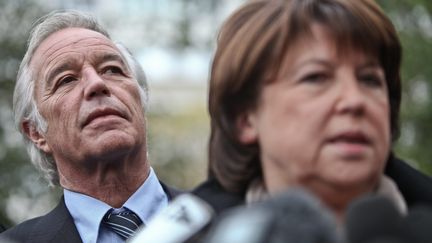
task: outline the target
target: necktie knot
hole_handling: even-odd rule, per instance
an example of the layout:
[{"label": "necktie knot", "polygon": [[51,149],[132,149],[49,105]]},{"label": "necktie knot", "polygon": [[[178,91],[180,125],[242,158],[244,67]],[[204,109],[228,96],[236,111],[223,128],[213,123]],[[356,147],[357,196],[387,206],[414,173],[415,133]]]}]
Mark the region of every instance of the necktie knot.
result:
[{"label": "necktie knot", "polygon": [[124,211],[119,213],[115,213],[110,210],[104,217],[102,221],[102,223],[108,227],[110,229],[119,235],[124,239],[128,239],[139,227],[143,222],[142,221],[135,213],[129,210]]}]

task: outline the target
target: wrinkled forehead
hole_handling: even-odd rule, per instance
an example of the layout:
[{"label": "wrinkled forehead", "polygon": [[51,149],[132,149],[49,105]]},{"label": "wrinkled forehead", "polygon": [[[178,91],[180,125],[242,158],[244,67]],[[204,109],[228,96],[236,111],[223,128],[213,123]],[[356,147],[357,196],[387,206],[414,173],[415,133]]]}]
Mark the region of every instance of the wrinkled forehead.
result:
[{"label": "wrinkled forehead", "polygon": [[119,51],[113,42],[105,36],[98,32],[82,28],[66,28],[53,33],[40,43],[33,55],[30,65],[34,67],[43,65],[47,62],[65,53],[82,52],[88,54],[104,50],[108,52],[119,53]]}]

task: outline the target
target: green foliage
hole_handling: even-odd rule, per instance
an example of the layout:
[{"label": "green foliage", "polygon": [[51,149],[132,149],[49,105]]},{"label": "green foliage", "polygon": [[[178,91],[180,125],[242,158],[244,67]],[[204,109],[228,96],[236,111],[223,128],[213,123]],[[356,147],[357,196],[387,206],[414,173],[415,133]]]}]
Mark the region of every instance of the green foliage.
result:
[{"label": "green foliage", "polygon": [[401,113],[401,136],[395,147],[396,153],[401,157],[428,174],[432,174],[432,135],[432,104],[431,93],[432,71],[430,65],[432,62],[432,21],[431,16],[432,6],[432,2],[428,0],[406,0],[398,1],[396,5],[394,0],[378,1],[394,22],[400,36],[403,48],[402,80],[403,84],[403,91]]},{"label": "green foliage", "polygon": [[[38,1],[32,0],[17,0],[13,1],[0,1],[0,163],[0,224],[11,226],[28,218],[37,216],[51,209],[58,200],[60,189],[49,189],[46,182],[31,164],[24,147],[21,137],[14,127],[11,106],[14,83],[19,64],[24,54],[26,42],[31,25],[35,20],[52,10],[48,7],[39,5]],[[191,188],[204,179],[205,175],[206,159],[205,159],[208,128],[208,122],[205,113],[205,98],[187,103],[187,107],[180,107],[181,112],[173,113],[173,108],[162,105],[155,105],[147,113],[149,131],[148,132],[149,153],[152,164],[161,179],[180,188]],[[189,48],[194,44],[190,39],[190,26],[193,20],[188,15],[192,12],[204,9],[210,11],[215,1],[184,0],[183,17],[177,20],[180,26],[177,40],[170,40],[176,44],[177,49]],[[206,92],[202,86],[198,91],[203,98]],[[169,97],[170,93],[165,95],[162,90],[162,95]]]},{"label": "green foliage", "polygon": [[[13,219],[5,213],[10,209],[11,196],[20,194],[24,197],[32,198],[39,195],[46,189],[46,184],[38,179],[38,174],[35,169],[31,166],[18,134],[14,128],[11,109],[12,103],[12,95],[17,68],[24,54],[25,43],[31,24],[36,18],[41,16],[46,10],[31,1],[25,0],[19,0],[17,1],[0,1],[0,122],[0,179],[0,223],[9,226],[18,218]],[[37,188],[44,188],[42,191]],[[21,217],[18,213],[16,216]]]},{"label": "green foliage", "polygon": [[[2,0],[0,4],[0,179],[0,224],[10,225],[49,210],[57,201],[59,190],[50,190],[30,163],[19,135],[14,128],[11,109],[13,87],[17,69],[25,49],[25,42],[32,22],[50,10],[45,6],[41,6],[35,0],[18,0],[10,1]],[[401,137],[395,146],[396,154],[428,173],[432,175],[432,108],[431,89],[432,69],[428,67],[432,62],[432,23],[431,18],[432,0],[378,0],[379,3],[394,22],[399,32],[404,48],[403,71],[403,96],[401,118]],[[184,188],[191,188],[205,178],[207,161],[207,141],[209,133],[209,123],[206,111],[206,92],[205,88],[183,87],[179,84],[171,87],[153,87],[150,91],[150,97],[158,93],[166,102],[152,103],[148,115],[148,147],[151,163],[160,178],[169,184]],[[191,36],[194,30],[191,26],[195,20],[191,16],[206,14],[220,10],[219,1],[182,0],[182,16],[176,23],[178,32],[168,46],[180,50],[197,46]],[[173,101],[169,89],[195,90],[191,93],[185,91],[182,97]],[[210,48],[210,44],[198,45],[201,49]],[[159,34],[148,39],[161,40]],[[7,213],[18,208],[22,210],[13,214]],[[185,100],[183,104],[178,104],[177,100]],[[148,22],[155,28],[159,27],[152,22]],[[145,29],[138,32],[145,32],[152,29]],[[196,95],[196,99],[189,98]],[[114,17],[111,21],[116,22]]]},{"label": "green foliage", "polygon": [[[183,189],[188,189],[192,188],[205,179],[207,162],[207,143],[209,132],[209,121],[206,115],[206,104],[204,96],[206,92],[204,88],[182,87],[172,87],[166,88],[156,87],[150,91],[153,93],[157,92],[164,97],[170,97],[169,89],[175,89],[186,102],[180,105],[169,102],[152,106],[147,114],[148,122],[148,146],[150,162],[162,180],[170,185],[174,185]],[[188,97],[196,97],[188,100]]]}]

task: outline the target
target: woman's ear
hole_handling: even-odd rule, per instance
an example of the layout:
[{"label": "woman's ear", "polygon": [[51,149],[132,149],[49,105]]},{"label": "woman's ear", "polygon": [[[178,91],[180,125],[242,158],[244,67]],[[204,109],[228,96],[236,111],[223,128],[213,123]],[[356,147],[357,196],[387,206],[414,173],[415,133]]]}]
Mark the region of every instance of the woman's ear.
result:
[{"label": "woman's ear", "polygon": [[236,121],[236,125],[238,133],[238,138],[241,143],[246,144],[251,144],[256,143],[258,138],[258,134],[256,126],[254,113],[248,112],[244,112],[237,117]]},{"label": "woman's ear", "polygon": [[38,131],[34,124],[29,121],[24,121],[21,123],[22,129],[23,131],[28,138],[41,150],[48,154],[52,153],[51,152],[51,149],[46,140],[43,134]]}]

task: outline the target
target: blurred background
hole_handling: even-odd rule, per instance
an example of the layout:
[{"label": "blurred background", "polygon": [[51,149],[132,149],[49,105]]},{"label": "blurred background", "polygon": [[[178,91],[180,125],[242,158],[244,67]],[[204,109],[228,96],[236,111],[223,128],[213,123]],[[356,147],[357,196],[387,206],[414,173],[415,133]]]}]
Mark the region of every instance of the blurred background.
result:
[{"label": "blurred background", "polygon": [[[61,192],[58,188],[48,188],[47,184],[31,164],[27,155],[21,138],[14,126],[11,109],[14,82],[19,63],[24,54],[26,41],[32,22],[41,16],[55,9],[79,9],[94,14],[107,29],[113,39],[124,43],[134,54],[143,66],[149,80],[150,96],[150,107],[147,112],[149,128],[148,137],[150,160],[159,177],[168,184],[184,189],[190,189],[206,178],[207,150],[207,141],[209,133],[209,121],[207,111],[207,84],[209,68],[218,30],[223,20],[246,0],[113,0],[109,1],[97,0],[0,0],[0,223],[10,226],[29,218],[43,214],[56,205]],[[377,0],[397,27],[404,48],[403,75],[403,97],[401,117],[401,137],[394,146],[396,153],[415,167],[430,175],[432,174],[432,66],[432,28],[432,0]]]}]

